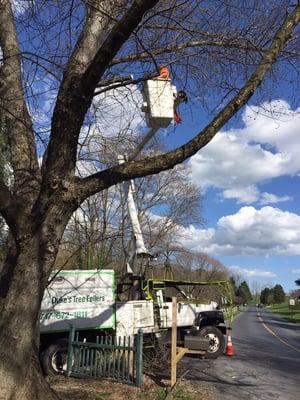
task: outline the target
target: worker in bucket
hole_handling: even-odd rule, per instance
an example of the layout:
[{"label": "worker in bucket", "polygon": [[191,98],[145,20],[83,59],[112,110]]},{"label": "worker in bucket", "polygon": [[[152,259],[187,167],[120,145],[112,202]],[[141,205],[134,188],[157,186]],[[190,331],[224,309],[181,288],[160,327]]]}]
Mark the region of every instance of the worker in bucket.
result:
[{"label": "worker in bucket", "polygon": [[[181,89],[178,93],[174,93],[174,121],[178,124],[182,123],[182,119],[179,113],[178,108],[179,106],[182,102],[187,103],[188,99],[186,93],[182,90]],[[171,80],[170,76],[170,72],[165,64],[164,64],[160,66],[159,71],[159,75],[156,77],[160,79]]]},{"label": "worker in bucket", "polygon": [[159,74],[157,78],[169,80],[171,79],[170,77],[170,73],[166,65],[164,63],[161,67],[160,65],[159,72]]}]

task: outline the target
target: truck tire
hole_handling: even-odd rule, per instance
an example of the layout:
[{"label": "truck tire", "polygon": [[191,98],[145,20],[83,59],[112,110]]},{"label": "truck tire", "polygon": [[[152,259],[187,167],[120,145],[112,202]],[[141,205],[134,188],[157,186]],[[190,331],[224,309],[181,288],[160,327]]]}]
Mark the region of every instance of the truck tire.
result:
[{"label": "truck tire", "polygon": [[67,367],[68,339],[59,339],[48,346],[41,356],[41,361],[42,367],[46,375],[53,375],[62,374],[66,371]]},{"label": "truck tire", "polygon": [[219,356],[223,354],[225,346],[225,341],[224,337],[222,333],[219,329],[214,326],[205,326],[199,330],[199,336],[209,339],[209,347],[206,353],[205,354],[205,358],[210,359],[215,359],[219,357]]}]

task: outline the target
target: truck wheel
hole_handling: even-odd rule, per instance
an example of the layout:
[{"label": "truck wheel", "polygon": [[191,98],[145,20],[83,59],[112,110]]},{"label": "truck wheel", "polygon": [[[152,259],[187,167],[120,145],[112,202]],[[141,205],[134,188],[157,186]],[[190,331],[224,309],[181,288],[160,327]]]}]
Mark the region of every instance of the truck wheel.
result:
[{"label": "truck wheel", "polygon": [[205,355],[205,358],[210,359],[215,359],[219,357],[219,356],[223,354],[225,345],[225,340],[223,335],[219,329],[214,326],[206,326],[199,330],[199,336],[206,338],[209,340],[209,347]]},{"label": "truck wheel", "polygon": [[66,371],[67,367],[68,342],[68,340],[64,339],[60,339],[48,346],[42,355],[41,359],[41,363],[45,374],[49,375],[62,374]]}]

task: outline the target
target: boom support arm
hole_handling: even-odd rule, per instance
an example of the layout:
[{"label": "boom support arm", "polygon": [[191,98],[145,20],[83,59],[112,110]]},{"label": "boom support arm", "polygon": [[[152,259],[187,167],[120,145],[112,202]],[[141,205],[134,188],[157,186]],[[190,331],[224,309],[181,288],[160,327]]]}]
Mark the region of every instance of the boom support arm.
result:
[{"label": "boom support arm", "polygon": [[[123,189],[125,198],[127,202],[128,212],[132,227],[133,231],[134,241],[133,245],[134,247],[131,255],[129,261],[129,266],[131,270],[130,272],[135,272],[133,267],[134,263],[136,257],[152,257],[146,248],[143,237],[136,207],[133,196],[134,188],[134,183],[132,180],[123,183]],[[119,154],[118,159],[119,164],[125,163],[125,157]]]}]

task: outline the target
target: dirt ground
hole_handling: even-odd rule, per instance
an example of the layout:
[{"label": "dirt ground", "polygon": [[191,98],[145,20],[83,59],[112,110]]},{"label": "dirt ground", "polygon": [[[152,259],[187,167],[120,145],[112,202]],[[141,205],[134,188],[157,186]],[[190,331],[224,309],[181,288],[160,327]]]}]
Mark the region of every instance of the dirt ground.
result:
[{"label": "dirt ground", "polygon": [[59,395],[62,400],[216,400],[216,393],[213,387],[203,383],[197,383],[186,380],[179,381],[172,391],[169,390],[167,381],[156,383],[153,379],[148,376],[144,376],[142,387],[136,387],[107,380],[76,379],[72,378],[59,377],[51,378],[50,383],[52,387]]}]

